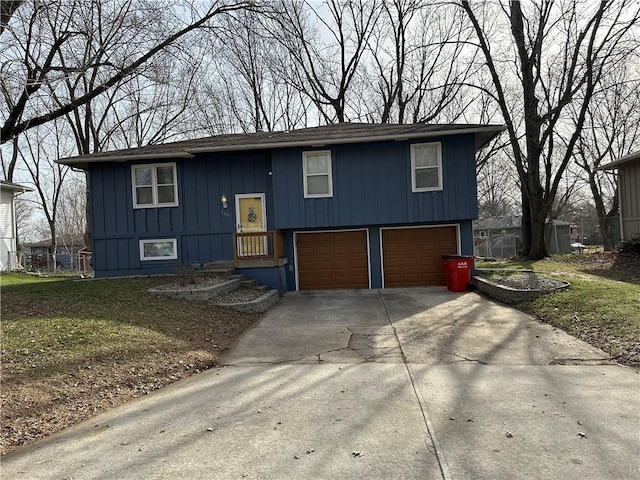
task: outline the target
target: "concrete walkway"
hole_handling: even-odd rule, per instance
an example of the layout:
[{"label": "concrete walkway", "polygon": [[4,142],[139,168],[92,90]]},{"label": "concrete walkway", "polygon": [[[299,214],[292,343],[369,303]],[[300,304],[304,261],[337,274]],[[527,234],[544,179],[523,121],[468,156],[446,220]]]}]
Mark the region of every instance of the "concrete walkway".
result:
[{"label": "concrete walkway", "polygon": [[198,374],[2,459],[1,479],[167,479],[171,478],[212,479],[624,479],[640,478],[640,375],[636,370],[612,364],[603,352],[519,312],[472,293],[456,294],[439,288],[289,293],[225,356],[226,367]]}]

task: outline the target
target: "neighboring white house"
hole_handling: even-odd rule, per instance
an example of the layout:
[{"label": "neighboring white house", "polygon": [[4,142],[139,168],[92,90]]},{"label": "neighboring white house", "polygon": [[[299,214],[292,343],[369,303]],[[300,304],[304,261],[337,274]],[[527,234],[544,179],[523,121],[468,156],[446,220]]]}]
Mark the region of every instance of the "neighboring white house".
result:
[{"label": "neighboring white house", "polygon": [[17,236],[15,210],[15,196],[33,189],[17,184],[0,181],[0,271],[7,271],[15,269],[17,265],[16,251],[17,249]]}]

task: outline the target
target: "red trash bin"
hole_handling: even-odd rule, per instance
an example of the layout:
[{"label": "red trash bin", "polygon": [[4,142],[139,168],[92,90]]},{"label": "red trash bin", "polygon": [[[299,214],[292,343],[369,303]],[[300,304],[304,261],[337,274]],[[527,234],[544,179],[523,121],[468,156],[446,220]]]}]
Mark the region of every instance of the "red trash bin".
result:
[{"label": "red trash bin", "polygon": [[442,256],[442,263],[448,291],[461,292],[466,291],[467,287],[471,280],[471,272],[474,260],[473,256],[453,255]]}]

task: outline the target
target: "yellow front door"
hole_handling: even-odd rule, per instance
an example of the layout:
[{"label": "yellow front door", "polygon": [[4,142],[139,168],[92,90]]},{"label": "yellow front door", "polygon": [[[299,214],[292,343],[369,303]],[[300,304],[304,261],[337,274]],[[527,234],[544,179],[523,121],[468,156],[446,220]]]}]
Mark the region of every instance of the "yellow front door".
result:
[{"label": "yellow front door", "polygon": [[[264,204],[264,194],[257,194],[255,195],[240,195],[236,197],[237,229],[238,233],[257,233],[266,231]],[[266,254],[266,237],[263,235],[251,235],[240,237],[239,240],[238,251],[241,256],[257,256]]]}]

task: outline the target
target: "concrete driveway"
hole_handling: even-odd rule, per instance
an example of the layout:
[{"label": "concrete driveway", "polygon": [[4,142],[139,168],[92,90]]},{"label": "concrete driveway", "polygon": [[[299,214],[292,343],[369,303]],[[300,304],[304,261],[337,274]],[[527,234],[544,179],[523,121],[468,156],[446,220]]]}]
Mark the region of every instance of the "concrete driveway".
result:
[{"label": "concrete driveway", "polygon": [[289,293],[252,328],[224,358],[226,367],[201,373],[4,458],[0,472],[3,479],[135,479],[142,478],[237,479],[625,479],[640,478],[640,376],[636,370],[612,364],[603,352],[514,310],[473,293],[453,294],[440,287],[384,290]]}]

